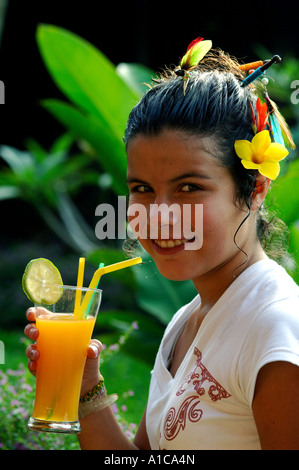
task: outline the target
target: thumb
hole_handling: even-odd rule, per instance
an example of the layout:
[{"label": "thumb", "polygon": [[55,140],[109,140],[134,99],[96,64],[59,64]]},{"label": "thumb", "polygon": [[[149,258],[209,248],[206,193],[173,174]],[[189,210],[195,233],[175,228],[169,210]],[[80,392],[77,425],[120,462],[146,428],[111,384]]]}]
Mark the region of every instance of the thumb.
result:
[{"label": "thumb", "polygon": [[101,352],[103,348],[103,346],[101,342],[98,340],[94,339],[92,340],[91,340],[87,350],[87,354],[88,358],[93,359],[95,359],[99,357]]},{"label": "thumb", "polygon": [[81,389],[81,395],[83,395],[93,388],[99,381],[101,376],[100,375],[99,367],[100,363],[100,353],[103,347],[99,340],[91,340],[88,347],[87,352],[87,356],[84,371],[82,384]]}]

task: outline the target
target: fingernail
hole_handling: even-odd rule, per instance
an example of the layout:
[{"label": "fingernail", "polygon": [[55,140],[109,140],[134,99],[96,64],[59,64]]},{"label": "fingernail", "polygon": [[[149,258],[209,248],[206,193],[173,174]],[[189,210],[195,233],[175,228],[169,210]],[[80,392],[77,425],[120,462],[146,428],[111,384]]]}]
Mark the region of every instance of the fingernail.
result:
[{"label": "fingernail", "polygon": [[96,345],[92,344],[90,346],[91,348],[94,352],[96,357],[98,356],[99,352],[99,351]]},{"label": "fingernail", "polygon": [[33,308],[29,308],[26,312],[26,316],[29,320],[29,317],[33,315],[34,317],[34,312]]},{"label": "fingernail", "polygon": [[29,329],[29,334],[33,340],[37,339],[38,335],[38,331],[34,325],[32,325]]},{"label": "fingernail", "polygon": [[30,356],[31,360],[34,360],[35,355],[36,351],[35,350],[31,350],[30,352]]}]

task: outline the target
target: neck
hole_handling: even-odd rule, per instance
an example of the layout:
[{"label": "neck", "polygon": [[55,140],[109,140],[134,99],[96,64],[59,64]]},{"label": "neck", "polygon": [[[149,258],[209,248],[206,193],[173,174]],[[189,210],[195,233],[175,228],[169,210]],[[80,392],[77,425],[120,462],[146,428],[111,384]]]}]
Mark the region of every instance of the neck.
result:
[{"label": "neck", "polygon": [[267,259],[267,256],[259,244],[257,248],[250,253],[244,263],[245,256],[243,252],[239,251],[231,258],[198,278],[193,280],[194,285],[201,298],[201,310],[209,311],[218,300],[239,275],[250,266],[263,259]]}]

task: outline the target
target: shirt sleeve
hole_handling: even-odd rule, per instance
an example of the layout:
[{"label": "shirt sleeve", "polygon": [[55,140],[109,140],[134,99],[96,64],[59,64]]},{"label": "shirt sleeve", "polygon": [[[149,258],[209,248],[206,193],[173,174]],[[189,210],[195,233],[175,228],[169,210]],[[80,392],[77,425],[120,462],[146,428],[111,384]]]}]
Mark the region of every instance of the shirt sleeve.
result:
[{"label": "shirt sleeve", "polygon": [[256,381],[258,373],[263,366],[271,362],[280,361],[284,361],[292,363],[299,366],[299,298],[281,300],[271,305],[257,315],[253,322],[246,338],[240,358],[239,369],[239,381],[242,392],[251,407],[254,395]]}]

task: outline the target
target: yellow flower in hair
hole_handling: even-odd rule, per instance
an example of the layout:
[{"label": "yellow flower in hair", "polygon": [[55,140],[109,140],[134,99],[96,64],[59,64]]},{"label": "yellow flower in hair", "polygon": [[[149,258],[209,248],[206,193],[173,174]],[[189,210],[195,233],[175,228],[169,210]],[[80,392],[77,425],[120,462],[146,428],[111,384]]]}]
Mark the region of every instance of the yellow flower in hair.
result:
[{"label": "yellow flower in hair", "polygon": [[236,153],[241,160],[242,165],[247,169],[256,169],[264,176],[272,180],[276,179],[280,171],[280,167],[279,162],[287,156],[289,152],[282,144],[276,143],[272,143],[268,130],[264,130],[257,133],[250,142],[246,140],[237,140],[234,145]]}]

